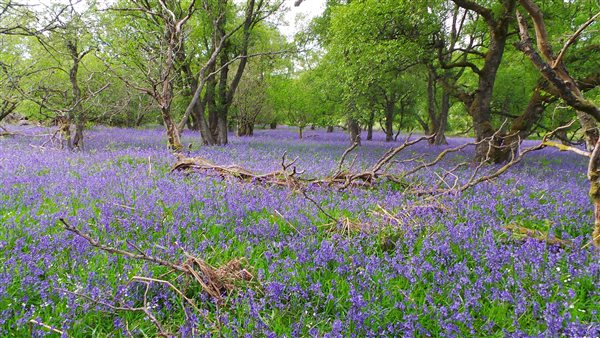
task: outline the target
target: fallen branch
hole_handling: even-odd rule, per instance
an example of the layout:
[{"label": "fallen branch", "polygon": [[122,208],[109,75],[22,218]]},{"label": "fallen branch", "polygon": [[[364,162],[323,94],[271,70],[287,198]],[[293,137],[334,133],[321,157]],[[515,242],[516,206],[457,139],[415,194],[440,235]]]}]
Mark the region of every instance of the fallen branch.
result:
[{"label": "fallen branch", "polygon": [[509,224],[504,227],[515,235],[525,238],[531,238],[536,240],[545,242],[551,245],[555,245],[564,248],[568,248],[574,245],[569,241],[554,237],[550,237],[548,233],[524,227],[514,224]]},{"label": "fallen branch", "polygon": [[394,163],[393,158],[404,149],[435,136],[425,136],[412,140],[408,139],[398,147],[391,148],[368,169],[357,173],[350,171],[353,163],[348,170],[343,170],[343,164],[348,154],[359,145],[355,142],[351,147],[345,150],[339,162],[336,170],[333,174],[322,179],[301,178],[303,171],[298,171],[295,165],[297,158],[286,164],[286,153],[282,155],[281,170],[263,174],[259,174],[236,165],[222,166],[200,157],[189,158],[182,155],[176,155],[178,159],[171,171],[186,171],[198,172],[215,175],[224,178],[232,178],[249,183],[261,183],[286,187],[296,190],[304,189],[310,185],[334,187],[341,190],[351,187],[370,187],[381,181],[401,182],[401,176],[387,173],[386,170]]},{"label": "fallen branch", "polygon": [[180,272],[196,281],[202,288],[204,292],[217,301],[221,301],[224,294],[227,294],[235,289],[238,282],[249,282],[254,280],[253,275],[243,267],[244,259],[234,259],[219,267],[214,267],[199,258],[184,252],[186,258],[183,263],[174,263],[158,257],[147,254],[134,244],[128,241],[127,243],[135,249],[136,253],[102,244],[77,228],[68,224],[62,217],[60,220],[67,230],[86,240],[92,246],[106,252],[134,259],[146,261],[168,268],[172,271]]},{"label": "fallen branch", "polygon": [[42,327],[46,329],[51,332],[59,334],[62,336],[65,336],[63,331],[55,328],[42,322],[35,320],[31,319],[33,320],[29,320],[29,323],[32,324]]}]

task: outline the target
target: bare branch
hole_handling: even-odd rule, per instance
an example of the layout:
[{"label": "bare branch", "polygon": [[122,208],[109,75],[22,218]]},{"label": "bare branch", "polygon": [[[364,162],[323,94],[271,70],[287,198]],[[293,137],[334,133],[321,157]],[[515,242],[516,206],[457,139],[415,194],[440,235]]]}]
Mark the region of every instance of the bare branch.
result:
[{"label": "bare branch", "polygon": [[569,38],[560,51],[553,64],[552,63],[552,68],[556,68],[562,61],[562,59],[566,51],[579,37],[581,33],[599,17],[600,17],[600,12],[596,14],[577,29],[577,31]]}]

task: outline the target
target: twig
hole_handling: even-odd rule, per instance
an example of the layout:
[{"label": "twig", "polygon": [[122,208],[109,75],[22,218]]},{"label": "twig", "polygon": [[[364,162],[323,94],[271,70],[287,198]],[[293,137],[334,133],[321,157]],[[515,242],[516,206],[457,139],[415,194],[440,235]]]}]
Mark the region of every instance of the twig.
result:
[{"label": "twig", "polygon": [[53,327],[42,322],[35,320],[31,319],[33,320],[29,320],[29,323],[37,325],[42,327],[50,331],[62,335],[60,336],[64,336],[64,332]]}]

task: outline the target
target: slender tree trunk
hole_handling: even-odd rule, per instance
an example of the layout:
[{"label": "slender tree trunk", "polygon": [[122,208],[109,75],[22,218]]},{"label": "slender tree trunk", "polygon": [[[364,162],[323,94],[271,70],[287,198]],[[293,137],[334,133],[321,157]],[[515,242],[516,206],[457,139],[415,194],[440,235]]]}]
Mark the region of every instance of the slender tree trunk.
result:
[{"label": "slender tree trunk", "polygon": [[327,126],[326,132],[328,133],[332,133],[334,131],[334,127],[332,126]]},{"label": "slender tree trunk", "polygon": [[304,127],[299,127],[298,135],[299,139],[303,139],[303,131]]},{"label": "slender tree trunk", "polygon": [[358,121],[352,118],[351,117],[348,121],[348,128],[350,136],[350,142],[353,143],[357,142],[360,146],[361,142],[360,133],[360,127]]},{"label": "slender tree trunk", "polygon": [[386,139],[385,137],[386,142],[390,142],[393,141],[393,126],[395,111],[395,106],[394,102],[389,102],[386,104],[385,115],[385,129]]},{"label": "slender tree trunk", "polygon": [[277,123],[275,122],[271,122],[269,126],[271,130],[272,129],[273,130],[277,128]]},{"label": "slender tree trunk", "polygon": [[68,41],[67,46],[73,63],[69,73],[69,78],[71,83],[73,98],[73,102],[72,111],[69,115],[68,120],[69,124],[74,122],[76,126],[73,142],[69,141],[69,146],[81,150],[83,149],[83,130],[84,122],[82,102],[82,95],[78,80],[78,71],[80,63],[85,54],[80,54],[77,48],[77,43],[72,41]]},{"label": "slender tree trunk", "polygon": [[372,140],[373,136],[373,129],[375,117],[375,115],[374,111],[371,111],[369,117],[367,124],[367,135],[366,140]]}]

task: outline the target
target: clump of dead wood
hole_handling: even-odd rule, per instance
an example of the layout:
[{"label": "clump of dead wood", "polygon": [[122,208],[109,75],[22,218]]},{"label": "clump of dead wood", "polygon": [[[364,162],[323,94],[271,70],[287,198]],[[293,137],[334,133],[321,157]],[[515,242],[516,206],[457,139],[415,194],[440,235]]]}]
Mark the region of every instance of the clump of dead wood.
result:
[{"label": "clump of dead wood", "polygon": [[515,239],[522,240],[532,239],[563,248],[569,248],[573,247],[573,243],[571,241],[565,240],[549,235],[549,233],[538,230],[532,229],[515,224],[507,224],[504,228],[510,232]]},{"label": "clump of dead wood", "polygon": [[[170,337],[175,335],[170,334],[152,312],[152,308],[149,304],[149,289],[152,284],[160,284],[165,286],[176,293],[181,299],[180,303],[187,317],[190,310],[210,321],[199,308],[197,304],[199,298],[197,293],[193,291],[198,285],[204,294],[214,301],[217,306],[223,306],[225,298],[238,288],[246,286],[259,287],[258,282],[251,271],[245,258],[235,258],[219,266],[214,266],[209,264],[201,258],[192,255],[182,249],[184,259],[180,262],[174,262],[147,253],[130,241],[125,242],[135,250],[131,251],[103,244],[86,233],[61,218],[60,221],[66,230],[87,241],[91,246],[108,253],[132,259],[144,261],[168,268],[170,270],[159,278],[153,278],[141,276],[135,276],[131,278],[127,286],[133,283],[140,283],[146,286],[141,301],[142,305],[136,307],[111,304],[105,301],[93,298],[88,295],[64,289],[58,290],[63,292],[72,294],[115,311],[136,312],[141,312],[154,324],[158,331],[158,336]],[[220,323],[212,323],[218,327]],[[195,293],[190,297],[188,293]],[[168,275],[173,278],[167,279]]]}]

